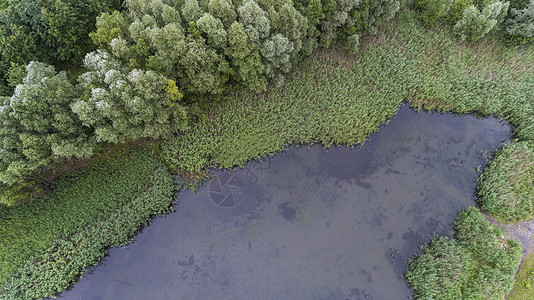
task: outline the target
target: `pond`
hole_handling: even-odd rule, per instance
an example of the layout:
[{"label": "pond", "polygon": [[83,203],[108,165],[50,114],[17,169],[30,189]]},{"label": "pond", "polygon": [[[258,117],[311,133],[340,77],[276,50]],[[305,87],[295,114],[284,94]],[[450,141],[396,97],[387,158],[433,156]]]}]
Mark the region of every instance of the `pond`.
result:
[{"label": "pond", "polygon": [[461,209],[475,204],[474,191],[478,165],[483,165],[483,157],[509,140],[511,132],[508,125],[493,119],[415,112],[405,105],[387,126],[383,126],[360,148],[332,147],[327,151],[318,145],[287,149],[271,158],[249,163],[246,168],[229,171],[213,170],[213,180],[204,184],[196,194],[186,190],[177,195],[176,212],[155,220],[139,234],[127,248],[112,248],[108,257],[80,279],[72,289],[61,294],[61,299],[406,299],[414,293],[405,282],[403,276],[407,260],[417,252],[418,247],[434,234],[446,234],[451,231],[454,218]]}]

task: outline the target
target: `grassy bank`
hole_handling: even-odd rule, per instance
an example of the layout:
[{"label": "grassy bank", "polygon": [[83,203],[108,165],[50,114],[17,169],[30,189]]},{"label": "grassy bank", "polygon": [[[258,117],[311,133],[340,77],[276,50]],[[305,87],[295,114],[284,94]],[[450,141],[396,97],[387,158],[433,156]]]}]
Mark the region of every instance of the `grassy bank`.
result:
[{"label": "grassy bank", "polygon": [[[154,213],[160,213],[170,206],[174,187],[173,180],[162,164],[145,150],[124,150],[100,161],[88,169],[65,176],[56,181],[53,191],[41,199],[15,207],[2,207],[0,213],[0,258],[0,285],[4,286],[4,292],[16,292],[21,289],[43,296],[43,289],[48,296],[53,291],[59,291],[67,286],[87,265],[96,263],[107,247],[124,241]],[[43,280],[31,281],[40,276],[44,276]],[[30,258],[43,263],[30,262]],[[39,284],[48,286],[37,288]]]},{"label": "grassy bank", "polygon": [[515,282],[512,290],[507,297],[508,300],[513,300],[534,299],[534,255],[530,254],[525,257],[522,263],[519,271],[515,278]]}]

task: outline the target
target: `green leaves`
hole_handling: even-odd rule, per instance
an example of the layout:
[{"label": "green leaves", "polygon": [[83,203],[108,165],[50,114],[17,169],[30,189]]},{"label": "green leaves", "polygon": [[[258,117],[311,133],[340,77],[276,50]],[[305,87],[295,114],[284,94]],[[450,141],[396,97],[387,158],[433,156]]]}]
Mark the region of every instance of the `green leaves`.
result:
[{"label": "green leaves", "polygon": [[34,170],[49,163],[59,156],[65,156],[86,157],[92,153],[93,142],[91,138],[91,131],[83,127],[79,118],[70,109],[69,105],[80,95],[80,91],[68,81],[64,72],[56,73],[54,67],[39,62],[32,62],[26,68],[27,74],[22,83],[18,85],[13,96],[9,98],[4,98],[1,109],[0,118],[4,123],[0,131],[1,148],[5,155],[0,157],[0,181],[9,185],[22,180]]},{"label": "green leaves", "polygon": [[169,103],[176,103],[180,94],[174,81],[169,94],[166,90],[169,86],[168,79],[156,72],[137,69],[127,72],[120,62],[114,59],[106,52],[101,51],[91,53],[86,56],[85,65],[89,71],[80,77],[82,84],[91,92],[75,101],[72,105],[72,109],[86,125],[94,129],[98,140],[110,142],[121,142],[146,137],[158,138],[168,136],[180,129],[185,129],[188,120],[187,111],[183,105],[169,105]]},{"label": "green leaves", "polygon": [[415,8],[421,11],[421,21],[425,27],[431,27],[436,24],[436,23],[445,13],[446,0],[417,0],[413,3]]},{"label": "green leaves", "polygon": [[454,25],[453,32],[463,41],[473,42],[482,38],[499,23],[503,21],[508,10],[509,2],[495,2],[485,7],[481,12],[476,6],[471,6],[464,10],[462,18]]},{"label": "green leaves", "polygon": [[513,36],[517,36],[525,38],[531,38],[531,41],[534,36],[534,1],[531,0],[529,5],[522,9],[512,9],[511,12],[512,17],[506,22],[506,32]]}]

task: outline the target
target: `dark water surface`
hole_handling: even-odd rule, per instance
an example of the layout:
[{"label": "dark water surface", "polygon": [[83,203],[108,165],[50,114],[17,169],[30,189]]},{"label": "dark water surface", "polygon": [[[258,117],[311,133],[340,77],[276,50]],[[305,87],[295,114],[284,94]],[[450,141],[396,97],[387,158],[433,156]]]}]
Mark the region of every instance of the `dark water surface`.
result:
[{"label": "dark water surface", "polygon": [[156,220],[139,234],[127,249],[113,248],[107,258],[89,274],[84,275],[74,287],[60,296],[64,299],[346,299],[407,299],[413,292],[404,281],[402,275],[407,261],[433,233],[443,234],[452,230],[452,222],[458,211],[474,204],[474,183],[477,167],[483,163],[481,153],[498,147],[510,136],[510,127],[493,119],[481,119],[415,112],[404,106],[390,124],[381,128],[361,149],[332,148],[326,152],[319,145],[290,149],[261,162],[252,162],[246,168],[229,172],[215,171],[212,182],[204,184],[196,194],[186,191],[179,194],[175,212]]}]

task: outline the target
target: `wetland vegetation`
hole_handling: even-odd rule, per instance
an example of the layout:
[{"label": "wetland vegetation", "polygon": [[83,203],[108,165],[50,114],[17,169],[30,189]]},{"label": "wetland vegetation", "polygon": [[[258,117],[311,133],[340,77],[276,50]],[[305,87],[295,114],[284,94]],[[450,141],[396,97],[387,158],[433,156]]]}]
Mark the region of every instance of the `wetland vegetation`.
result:
[{"label": "wetland vegetation", "polygon": [[[397,112],[400,103],[407,102],[415,109],[502,117],[514,126],[514,143],[499,150],[480,178],[478,198],[481,211],[507,222],[531,219],[533,206],[534,74],[533,18],[534,2],[518,1],[353,1],[316,0],[304,1],[148,0],[106,1],[47,1],[26,3],[6,0],[0,2],[0,71],[1,81],[0,176],[1,185],[0,283],[4,297],[37,298],[52,295],[70,285],[86,266],[97,262],[109,246],[124,243],[151,215],[165,212],[172,202],[171,173],[178,173],[188,182],[205,180],[208,167],[230,168],[275,153],[292,144],[358,145]],[[511,287],[518,262],[518,244],[501,241],[498,229],[485,223],[478,209],[468,209],[458,216],[454,238],[435,238],[411,263],[407,277],[418,295],[469,295],[483,299],[488,294],[501,298]],[[447,261],[445,273],[450,280],[437,282],[420,280],[424,272],[440,272],[435,261]],[[145,149],[124,150],[129,143]],[[35,285],[45,277],[50,285]],[[466,234],[477,231],[481,240]],[[480,249],[494,256],[485,258]],[[123,228],[116,224],[133,224]]]}]

